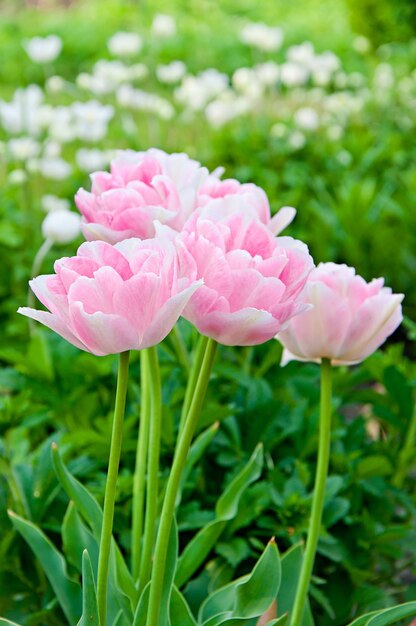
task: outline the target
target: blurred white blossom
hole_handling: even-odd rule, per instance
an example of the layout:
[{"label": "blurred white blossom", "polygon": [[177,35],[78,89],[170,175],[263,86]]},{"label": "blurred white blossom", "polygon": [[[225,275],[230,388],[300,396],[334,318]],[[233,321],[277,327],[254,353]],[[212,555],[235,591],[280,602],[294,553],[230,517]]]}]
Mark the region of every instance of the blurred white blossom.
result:
[{"label": "blurred white blossom", "polygon": [[245,25],[240,32],[240,40],[245,44],[263,51],[266,52],[272,52],[280,48],[283,42],[283,31],[278,27],[271,27],[263,23],[250,23]]},{"label": "blurred white blossom", "polygon": [[56,244],[65,244],[71,242],[79,236],[80,230],[81,216],[65,208],[58,208],[48,213],[42,224],[42,233],[44,238],[49,240]]},{"label": "blurred white blossom", "polygon": [[154,36],[158,38],[168,38],[174,36],[176,33],[176,24],[175,20],[172,15],[164,14],[155,14],[151,27],[151,31]]},{"label": "blurred white blossom", "polygon": [[40,144],[35,140],[31,137],[24,136],[13,139],[10,139],[7,145],[9,153],[12,159],[18,160],[23,162],[38,155],[40,151]]},{"label": "blurred white blossom", "polygon": [[115,56],[132,56],[138,54],[142,48],[143,44],[141,36],[137,33],[120,31],[114,34],[107,42],[107,46],[111,54]]},{"label": "blurred white blossom", "polygon": [[89,173],[102,170],[107,167],[112,157],[112,151],[104,151],[97,149],[80,148],[80,149],[76,151],[75,158],[77,164],[80,169],[81,170]]},{"label": "blurred white blossom", "polygon": [[172,61],[171,63],[164,65],[158,65],[156,68],[156,75],[158,79],[161,83],[172,84],[179,82],[184,76],[186,72],[186,65],[181,61]]},{"label": "blurred white blossom", "polygon": [[100,141],[106,136],[108,128],[108,122],[114,117],[114,107],[110,105],[105,105],[96,100],[91,100],[87,102],[76,102],[71,105],[71,111],[74,117],[75,136],[85,141],[92,142]]},{"label": "blurred white blossom", "polygon": [[187,109],[194,112],[204,109],[209,102],[228,89],[228,76],[211,67],[197,75],[188,75],[184,77],[180,86],[175,90],[174,95],[177,102],[181,104]]},{"label": "blurred white blossom", "polygon": [[317,111],[310,107],[302,107],[295,112],[294,117],[294,121],[296,125],[300,130],[311,131],[315,131],[319,126],[319,117]]},{"label": "blurred white blossom", "polygon": [[35,37],[24,42],[23,45],[28,55],[34,62],[42,64],[54,61],[60,54],[62,47],[62,41],[60,37],[52,34],[46,37]]},{"label": "blurred white blossom", "polygon": [[37,164],[37,168],[41,175],[45,178],[56,180],[62,180],[66,178],[71,175],[72,171],[72,166],[66,161],[62,158],[58,157],[46,157],[39,160]]},{"label": "blurred white blossom", "polygon": [[51,194],[47,194],[41,197],[41,206],[43,210],[47,213],[54,211],[61,210],[70,210],[70,203],[68,199],[58,197]]}]

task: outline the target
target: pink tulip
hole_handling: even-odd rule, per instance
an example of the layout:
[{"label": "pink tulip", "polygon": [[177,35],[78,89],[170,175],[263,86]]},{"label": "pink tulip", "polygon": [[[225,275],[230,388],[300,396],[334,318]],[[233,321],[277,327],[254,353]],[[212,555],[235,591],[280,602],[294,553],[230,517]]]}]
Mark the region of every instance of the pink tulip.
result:
[{"label": "pink tulip", "polygon": [[189,216],[196,207],[198,190],[208,175],[208,170],[184,154],[168,154],[158,149],[151,149],[146,152],[122,151],[111,163],[110,172],[96,172],[91,175],[92,183],[91,193],[81,188],[75,196],[76,205],[84,217],[82,226],[85,237],[89,240],[102,240],[115,243],[131,237],[150,238],[155,235],[154,221],[157,220],[168,225],[175,230],[180,230]]},{"label": "pink tulip", "polygon": [[224,198],[221,204],[211,203],[193,214],[178,237],[178,251],[182,270],[191,280],[204,279],[204,284],[192,297],[182,315],[194,324],[202,334],[210,337],[225,345],[253,345],[262,343],[273,337],[291,317],[306,309],[307,305],[299,302],[299,296],[314,264],[305,245],[288,237],[276,238],[264,224],[247,212],[234,210],[234,198]]},{"label": "pink tulip", "polygon": [[198,193],[198,206],[212,205],[212,203],[217,203],[220,207],[224,199],[230,202],[233,201],[237,208],[251,211],[262,223],[268,226],[273,234],[278,234],[292,222],[296,214],[296,210],[291,207],[282,207],[272,218],[269,202],[266,194],[263,189],[252,183],[246,183],[242,184],[238,181],[234,179],[219,180],[216,176],[209,176],[200,189]]},{"label": "pink tulip", "polygon": [[178,277],[178,258],[175,245],[163,237],[149,240],[129,239],[113,246],[105,242],[88,242],[81,245],[76,256],[58,260],[55,264],[55,274],[40,276],[30,281],[31,289],[50,312],[23,307],[19,312],[44,324],[81,349],[100,356],[135,349],[143,349],[157,344],[163,340],[173,327],[188,301],[201,283]]},{"label": "pink tulip", "polygon": [[383,287],[384,279],[376,279],[367,284],[362,277],[355,274],[354,268],[332,263],[321,263],[309,276],[303,297],[304,301],[312,303],[314,308],[291,320],[286,329],[279,333],[277,337],[284,347],[283,361],[296,360],[320,362],[322,358],[328,358],[336,365],[358,363],[374,352],[399,325],[402,320],[401,302],[404,294],[392,294],[391,289]]}]

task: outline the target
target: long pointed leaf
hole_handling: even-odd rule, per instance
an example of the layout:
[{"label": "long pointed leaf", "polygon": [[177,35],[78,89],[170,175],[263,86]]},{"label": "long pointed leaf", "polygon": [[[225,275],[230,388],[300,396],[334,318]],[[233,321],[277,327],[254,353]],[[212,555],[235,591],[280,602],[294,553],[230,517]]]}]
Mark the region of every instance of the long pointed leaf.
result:
[{"label": "long pointed leaf", "polygon": [[403,619],[412,618],[416,617],[416,601],[410,602],[380,610],[381,611],[374,611],[359,617],[349,624],[348,626],[389,626]]},{"label": "long pointed leaf", "polygon": [[199,531],[187,545],[179,559],[175,582],[178,588],[184,585],[203,562],[214,546],[221,534],[227,522],[237,515],[240,498],[245,489],[260,476],[263,465],[263,447],[259,443],[246,465],[232,481],[218,501],[216,508],[216,519]]},{"label": "long pointed leaf", "polygon": [[14,526],[22,536],[28,544],[41,564],[44,571],[63,611],[69,623],[73,624],[77,622],[81,613],[81,590],[79,585],[68,578],[65,561],[63,556],[41,530],[32,523],[9,511],[9,516]]},{"label": "long pointed leaf", "polygon": [[82,615],[77,625],[78,626],[100,626],[100,620],[98,610],[96,591],[94,579],[91,562],[87,550],[84,550],[82,557],[82,584],[83,602]]}]

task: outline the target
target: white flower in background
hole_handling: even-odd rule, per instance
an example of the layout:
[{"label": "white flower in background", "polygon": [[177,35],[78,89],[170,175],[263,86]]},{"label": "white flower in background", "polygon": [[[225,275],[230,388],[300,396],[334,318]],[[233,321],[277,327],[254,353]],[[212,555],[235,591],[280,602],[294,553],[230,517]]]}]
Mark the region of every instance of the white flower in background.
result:
[{"label": "white flower in background", "polygon": [[51,140],[57,143],[65,143],[70,142],[76,139],[76,135],[73,120],[73,116],[70,107],[64,106],[59,106],[52,109],[48,126],[48,133]]},{"label": "white flower in background", "polygon": [[273,52],[280,48],[283,42],[283,33],[280,27],[271,27],[263,23],[248,23],[240,32],[240,40],[245,44],[265,52]]},{"label": "white flower in background", "polygon": [[33,157],[33,158],[27,160],[26,165],[26,171],[32,173],[40,172],[39,171],[39,162],[38,158]]},{"label": "white flower in background", "polygon": [[303,42],[303,43],[289,47],[286,53],[286,57],[290,62],[305,66],[310,67],[313,60],[315,56],[315,52],[313,44],[308,41]]},{"label": "white flower in background", "polygon": [[142,38],[139,34],[131,32],[117,32],[107,41],[107,46],[111,54],[115,56],[132,56],[139,53],[142,48],[143,44]]},{"label": "white flower in background", "polygon": [[375,68],[374,79],[374,84],[377,89],[388,91],[393,87],[395,81],[394,72],[392,66],[388,63],[381,63]]},{"label": "white flower in background", "polygon": [[165,14],[155,14],[151,27],[151,31],[154,36],[158,38],[166,38],[173,37],[176,33],[176,24],[175,20],[171,15]]},{"label": "white flower in background", "polygon": [[303,107],[298,109],[294,115],[294,121],[296,125],[300,130],[309,131],[315,131],[319,126],[319,117],[315,109],[308,107]]},{"label": "white flower in background", "polygon": [[279,82],[280,74],[280,69],[278,65],[273,61],[268,61],[264,63],[259,64],[254,67],[254,71],[257,78],[264,86],[271,86],[275,85]]},{"label": "white flower in background", "polygon": [[7,102],[0,100],[0,118],[3,128],[8,132],[13,134],[25,132],[31,135],[36,135],[40,133],[42,128],[40,121],[40,113],[45,105],[43,105],[44,94],[41,88],[37,85],[30,85],[25,88],[20,88],[16,90],[11,101]]},{"label": "white flower in background", "polygon": [[43,210],[47,213],[54,211],[61,211],[70,209],[70,203],[69,199],[61,198],[51,194],[48,194],[41,197],[41,206]]},{"label": "white flower in background", "polygon": [[45,178],[56,180],[62,180],[66,178],[71,175],[72,171],[72,166],[68,162],[63,159],[59,157],[44,157],[38,161],[37,168],[41,175]]},{"label": "white flower in background", "polygon": [[31,137],[20,137],[9,140],[7,146],[9,153],[13,159],[21,161],[26,161],[38,155],[40,151],[40,144],[35,140]]},{"label": "white flower in background", "polygon": [[354,50],[361,54],[365,54],[369,52],[371,48],[371,44],[370,42],[366,37],[362,36],[356,36],[352,42],[352,46]]},{"label": "white flower in background", "polygon": [[59,208],[48,213],[42,224],[42,233],[44,238],[49,240],[56,244],[65,244],[70,242],[77,238],[81,231],[80,226],[81,220],[81,216],[67,209],[59,209]]},{"label": "white flower in background", "polygon": [[334,79],[334,84],[337,89],[343,89],[347,87],[348,83],[348,76],[345,72],[341,71],[338,71],[335,75],[333,81]]},{"label": "white flower in background", "polygon": [[146,65],[142,63],[135,63],[137,64],[133,64],[128,68],[129,80],[139,80],[143,79],[147,77],[149,73],[149,71]]},{"label": "white flower in background", "polygon": [[146,111],[155,114],[162,119],[169,120],[174,116],[175,111],[171,103],[158,95],[133,88],[131,85],[125,84],[119,87],[116,96],[117,101],[120,106],[137,110]]},{"label": "white flower in background", "polygon": [[172,61],[171,63],[164,65],[157,65],[156,70],[156,75],[159,82],[167,84],[173,84],[179,82],[184,76],[186,72],[186,65],[181,61]]},{"label": "white flower in background", "polygon": [[8,178],[8,182],[13,185],[19,185],[24,183],[27,179],[27,174],[24,170],[20,169],[14,169],[9,173]]},{"label": "white flower in background", "polygon": [[55,60],[60,54],[62,47],[62,42],[61,38],[55,35],[50,35],[46,37],[35,37],[27,41],[23,42],[23,46],[31,60],[39,64],[49,63]]},{"label": "white flower in background", "polygon": [[352,73],[348,75],[348,86],[352,87],[353,88],[361,88],[365,83],[365,78],[363,74],[359,72],[352,72]]},{"label": "white flower in background", "polygon": [[290,62],[286,62],[280,66],[280,80],[283,85],[287,87],[294,87],[304,85],[308,81],[310,73],[309,69],[297,63]]},{"label": "white flower in background", "polygon": [[49,93],[54,94],[61,93],[65,88],[65,81],[61,76],[55,75],[50,77],[46,80],[45,87],[46,89]]},{"label": "white flower in background", "polygon": [[52,140],[48,140],[45,144],[43,148],[43,155],[47,157],[55,157],[60,156],[61,152],[61,144],[57,142]]},{"label": "white flower in background", "polygon": [[254,72],[252,68],[245,67],[241,67],[234,71],[231,80],[232,84],[235,89],[241,92],[245,92],[249,87],[251,83],[254,79]]},{"label": "white flower in background", "polygon": [[209,103],[205,110],[205,116],[212,127],[216,128],[220,128],[225,125],[225,124],[246,113],[250,110],[250,102],[247,98],[235,95],[235,94],[231,89],[222,93],[219,98]]},{"label": "white flower in background", "polygon": [[107,167],[113,155],[111,151],[104,151],[97,149],[90,149],[82,148],[76,151],[75,158],[77,164],[80,170],[89,173],[96,171],[100,171]]},{"label": "white flower in background", "polygon": [[327,136],[330,141],[337,141],[341,139],[344,133],[344,128],[340,125],[332,125],[327,128],[326,133]]},{"label": "white flower in background", "polygon": [[185,76],[180,86],[175,90],[174,95],[175,99],[187,109],[192,112],[200,111],[204,109],[209,101],[217,97],[223,92],[228,89],[228,76],[215,69],[210,68],[195,76],[191,75]]},{"label": "white flower in background", "polygon": [[283,138],[287,135],[288,129],[286,125],[280,122],[274,124],[271,129],[270,132],[271,136],[278,139],[282,139]]},{"label": "white flower in background", "polygon": [[106,136],[108,128],[108,122],[114,117],[114,108],[110,105],[104,105],[94,99],[87,102],[76,102],[71,105],[71,111],[74,117],[74,121],[75,135],[80,139],[91,142],[101,141]]},{"label": "white flower in background", "polygon": [[288,146],[293,150],[297,150],[301,149],[305,146],[306,142],[306,138],[304,134],[300,131],[293,131],[289,136],[287,140]]}]

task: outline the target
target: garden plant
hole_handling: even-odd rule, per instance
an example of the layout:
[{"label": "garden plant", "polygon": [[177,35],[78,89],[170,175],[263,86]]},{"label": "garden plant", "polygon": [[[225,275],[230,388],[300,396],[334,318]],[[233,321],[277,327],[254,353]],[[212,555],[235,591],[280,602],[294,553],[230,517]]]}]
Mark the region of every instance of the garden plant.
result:
[{"label": "garden plant", "polygon": [[[2,300],[0,475],[0,624],[20,626],[240,626],[409,626],[416,617],[416,524],[414,486],[416,430],[414,344],[415,221],[412,202],[416,181],[411,132],[416,125],[415,42],[384,43],[348,29],[348,9],[304,1],[306,22],[312,9],[322,18],[310,24],[310,41],[305,39],[305,24],[290,10],[265,3],[263,16],[254,6],[236,7],[233,2],[153,6],[107,2],[102,16],[93,0],[83,4],[30,7],[5,3],[0,42],[8,62],[0,71],[4,90],[0,101]],[[319,39],[325,19],[344,25],[339,41]]]}]

